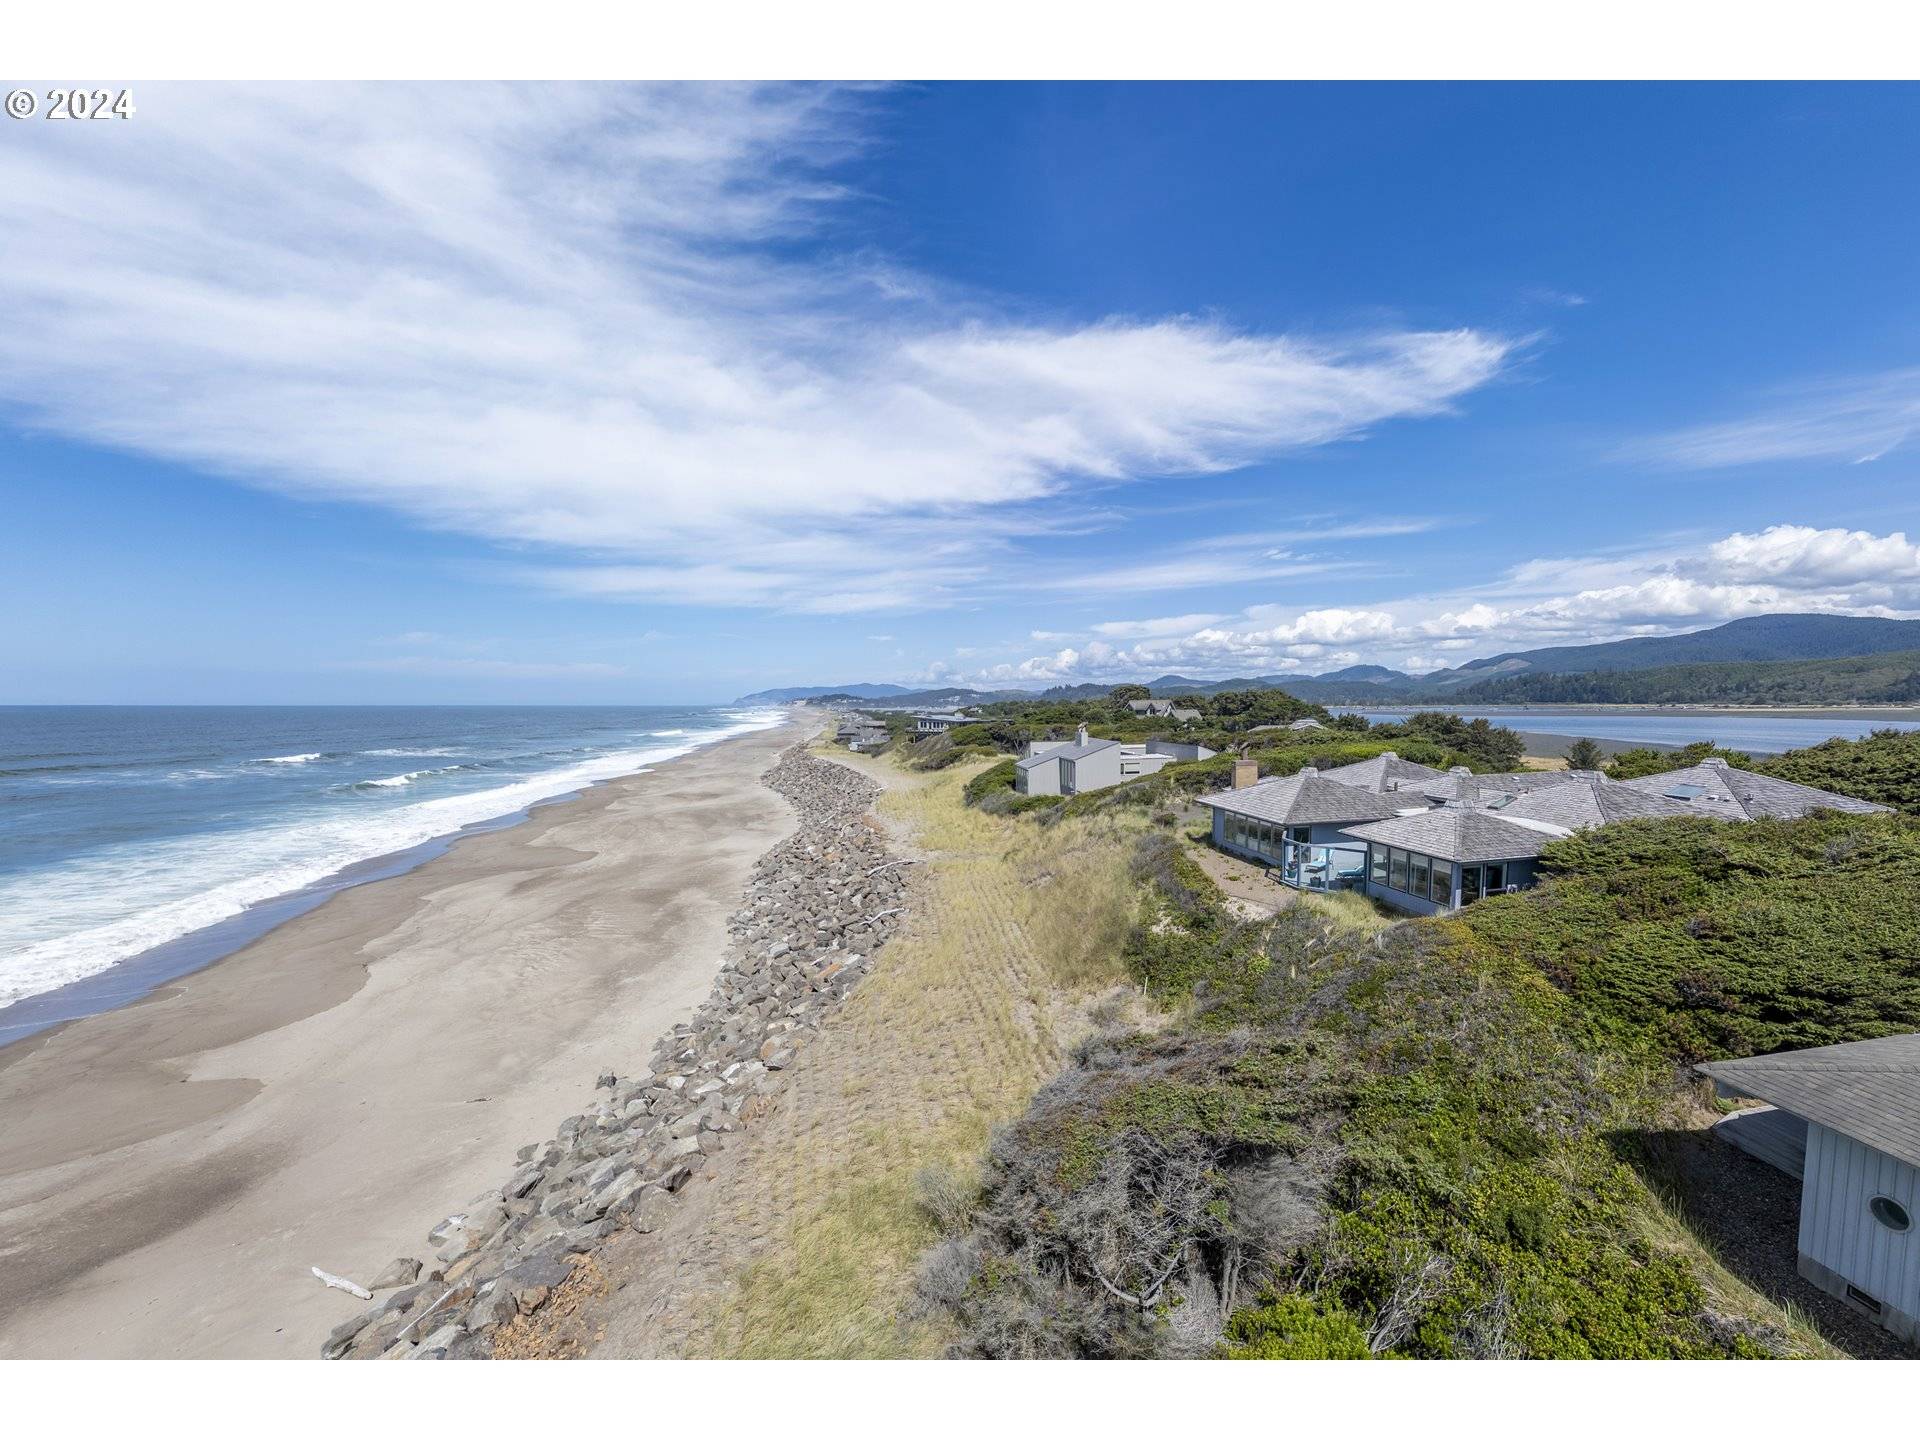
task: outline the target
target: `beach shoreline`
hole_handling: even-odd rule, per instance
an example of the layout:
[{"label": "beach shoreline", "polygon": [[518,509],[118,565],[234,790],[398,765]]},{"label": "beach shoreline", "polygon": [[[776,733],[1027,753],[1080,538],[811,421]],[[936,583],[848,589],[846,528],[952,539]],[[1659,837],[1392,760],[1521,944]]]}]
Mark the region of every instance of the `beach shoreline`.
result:
[{"label": "beach shoreline", "polygon": [[494,1183],[514,1150],[580,1106],[601,1066],[635,1063],[706,995],[725,949],[726,922],[755,859],[793,830],[791,809],[759,777],[806,728],[795,720],[730,738],[535,809],[520,824],[463,835],[413,869],[335,892],[320,905],[130,1005],[62,1023],[0,1050],[0,1268],[0,1356],[301,1356],[357,1302],[312,1278],[311,1266],[349,1275],[377,1270],[472,1193]]}]

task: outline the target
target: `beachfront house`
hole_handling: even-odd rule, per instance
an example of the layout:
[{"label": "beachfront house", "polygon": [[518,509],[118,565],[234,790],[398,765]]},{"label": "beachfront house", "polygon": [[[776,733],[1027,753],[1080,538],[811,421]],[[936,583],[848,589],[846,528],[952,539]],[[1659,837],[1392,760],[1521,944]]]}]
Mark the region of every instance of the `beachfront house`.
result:
[{"label": "beachfront house", "polygon": [[915,732],[919,735],[943,734],[955,726],[969,723],[970,717],[958,710],[942,712],[921,712],[913,715]]},{"label": "beachfront house", "polygon": [[1825,808],[1857,813],[1885,811],[1885,806],[1728,767],[1722,761],[1630,781],[1615,781],[1596,771],[1533,771],[1477,775],[1461,766],[1445,773],[1387,753],[1354,764],[1256,782],[1251,774],[1237,774],[1235,789],[1201,800],[1213,810],[1213,842],[1218,848],[1270,867],[1280,882],[1301,889],[1357,889],[1407,914],[1437,914],[1533,884],[1545,845],[1584,829],[1629,819],[1698,816],[1742,822],[1763,815],[1787,817]]},{"label": "beachfront house", "polygon": [[1015,761],[1015,792],[1024,795],[1071,795],[1107,788],[1139,776],[1152,774],[1174,761],[1210,758],[1215,752],[1203,746],[1161,741],[1130,743],[1107,739],[1092,739],[1083,724],[1073,740],[1028,741],[1024,754]]},{"label": "beachfront house", "polygon": [[1737,1112],[1715,1124],[1716,1135],[1801,1182],[1796,1267],[1804,1278],[1909,1343],[1920,1343],[1920,1095],[1920,1034],[1907,1034],[1762,1056],[1705,1063],[1695,1068],[1712,1079],[1723,1098],[1754,1098],[1767,1104]]}]

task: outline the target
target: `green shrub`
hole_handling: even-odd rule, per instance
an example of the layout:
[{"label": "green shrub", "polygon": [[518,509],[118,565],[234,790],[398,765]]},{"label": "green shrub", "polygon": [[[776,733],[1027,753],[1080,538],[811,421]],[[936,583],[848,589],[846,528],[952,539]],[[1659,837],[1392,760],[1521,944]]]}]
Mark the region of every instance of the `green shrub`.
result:
[{"label": "green shrub", "polygon": [[1373,1359],[1366,1331],[1343,1308],[1324,1313],[1305,1295],[1266,1295],[1258,1306],[1238,1311],[1228,1321],[1223,1359]]},{"label": "green shrub", "polygon": [[964,801],[970,805],[977,805],[989,795],[1014,790],[1016,779],[1016,762],[1012,759],[1005,759],[984,770],[967,782],[964,791]]}]

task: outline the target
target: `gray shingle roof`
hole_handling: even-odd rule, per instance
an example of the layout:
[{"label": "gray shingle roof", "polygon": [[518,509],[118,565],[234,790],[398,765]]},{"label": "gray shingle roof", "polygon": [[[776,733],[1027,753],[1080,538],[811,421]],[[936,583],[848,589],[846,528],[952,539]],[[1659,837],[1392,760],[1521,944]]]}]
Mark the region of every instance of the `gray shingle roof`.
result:
[{"label": "gray shingle roof", "polygon": [[1670,817],[1697,814],[1687,803],[1648,793],[1589,773],[1584,782],[1539,788],[1516,798],[1497,813],[1505,818],[1540,820],[1574,830],[1628,819]]},{"label": "gray shingle roof", "polygon": [[1477,809],[1449,806],[1353,827],[1347,832],[1355,838],[1403,848],[1462,863],[1493,862],[1537,857],[1545,845],[1566,835],[1567,829],[1539,821],[1522,822]]},{"label": "gray shingle roof", "polygon": [[1823,808],[1852,813],[1878,813],[1888,811],[1890,807],[1733,767],[1715,758],[1702,764],[1618,783],[1654,795],[1683,784],[1702,787],[1700,796],[1685,802],[1693,813],[1733,813],[1733,818],[1792,818]]},{"label": "gray shingle roof", "polygon": [[1580,770],[1546,771],[1542,770],[1483,774],[1449,772],[1419,786],[1420,794],[1433,799],[1469,801],[1479,797],[1482,804],[1503,793],[1516,796],[1578,782],[1591,781],[1599,772]]},{"label": "gray shingle roof", "polygon": [[1394,815],[1398,808],[1392,801],[1369,790],[1303,771],[1294,775],[1202,798],[1199,803],[1272,823],[1294,824],[1343,823],[1381,819]]},{"label": "gray shingle roof", "polygon": [[1442,777],[1443,772],[1427,766],[1401,759],[1396,753],[1389,751],[1369,759],[1321,771],[1322,778],[1380,793],[1389,793],[1396,787],[1392,781],[1411,788],[1413,783]]},{"label": "gray shingle roof", "polygon": [[1711,1062],[1694,1067],[1730,1088],[1755,1097],[1841,1133],[1911,1165],[1920,1166],[1920,1032],[1742,1059]]}]

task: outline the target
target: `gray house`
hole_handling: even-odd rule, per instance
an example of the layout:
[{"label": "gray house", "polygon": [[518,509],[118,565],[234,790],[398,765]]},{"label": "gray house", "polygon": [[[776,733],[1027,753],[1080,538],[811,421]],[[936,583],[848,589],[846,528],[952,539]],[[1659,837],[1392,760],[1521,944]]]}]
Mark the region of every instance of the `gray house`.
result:
[{"label": "gray house", "polygon": [[[1791,817],[1825,807],[1857,813],[1884,811],[1884,806],[1713,764],[1620,783],[1594,771],[1532,771],[1477,775],[1462,767],[1443,773],[1387,753],[1355,764],[1237,788],[1202,801],[1214,809],[1213,840],[1221,848],[1274,868],[1277,880],[1300,889],[1354,888],[1409,914],[1434,914],[1533,884],[1544,846],[1584,829],[1630,819],[1696,816],[1739,821],[1763,814]],[[1373,801],[1377,813],[1362,813],[1350,795]]]},{"label": "gray house", "polygon": [[1177,707],[1172,700],[1144,699],[1127,701],[1128,708],[1136,715],[1151,717],[1166,717],[1181,721],[1190,721],[1200,718],[1201,711],[1188,707]]},{"label": "gray house", "polygon": [[944,733],[955,726],[969,723],[970,717],[959,711],[949,712],[924,712],[914,714],[915,732],[921,735]]},{"label": "gray house", "polygon": [[1212,809],[1212,841],[1218,848],[1276,868],[1277,878],[1296,887],[1329,888],[1342,882],[1353,885],[1365,874],[1366,846],[1351,839],[1352,826],[1398,815],[1396,802],[1370,791],[1326,778],[1311,766],[1291,776],[1272,778],[1201,799],[1200,803]]},{"label": "gray house", "polygon": [[1015,762],[1015,791],[1023,795],[1071,795],[1113,786],[1138,776],[1152,774],[1173,761],[1210,758],[1214,752],[1203,746],[1157,741],[1130,743],[1110,739],[1092,740],[1082,725],[1073,741],[1029,741],[1024,755]]},{"label": "gray house", "polygon": [[1802,1276],[1901,1338],[1920,1344],[1920,1073],[1920,1034],[1904,1035],[1698,1065],[1725,1096],[1753,1097],[1770,1104],[1729,1116],[1714,1127],[1723,1139],[1802,1181],[1796,1264]]}]

